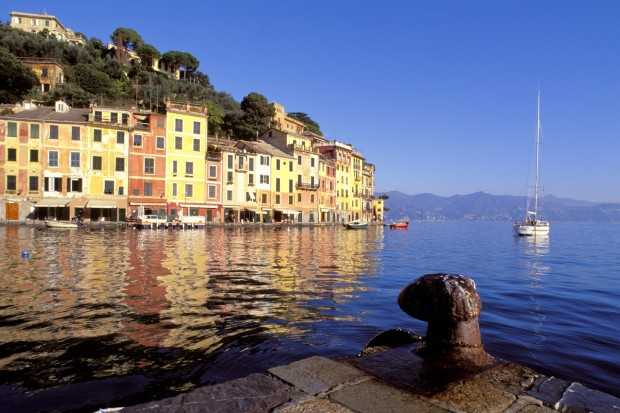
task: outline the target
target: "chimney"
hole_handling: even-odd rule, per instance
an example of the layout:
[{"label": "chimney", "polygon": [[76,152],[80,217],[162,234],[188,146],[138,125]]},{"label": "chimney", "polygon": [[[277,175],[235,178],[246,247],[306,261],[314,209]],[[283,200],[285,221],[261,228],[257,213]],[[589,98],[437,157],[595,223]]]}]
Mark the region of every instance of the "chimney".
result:
[{"label": "chimney", "polygon": [[60,100],[59,100],[55,102],[55,112],[61,113],[65,113],[69,112],[70,108],[64,101]]}]

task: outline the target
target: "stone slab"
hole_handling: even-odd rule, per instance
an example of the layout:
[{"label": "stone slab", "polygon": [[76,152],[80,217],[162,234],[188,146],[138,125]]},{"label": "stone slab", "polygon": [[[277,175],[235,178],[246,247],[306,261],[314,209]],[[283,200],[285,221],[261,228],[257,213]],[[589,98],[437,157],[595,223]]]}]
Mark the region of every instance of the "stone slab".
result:
[{"label": "stone slab", "polygon": [[551,377],[540,376],[534,383],[531,389],[526,393],[535,398],[543,401],[546,406],[553,407],[559,401],[566,389],[571,384],[567,381]]},{"label": "stone slab", "polygon": [[620,399],[605,393],[586,387],[579,383],[572,383],[564,392],[560,400],[556,403],[555,408],[561,412],[568,413],[587,413],[591,412],[600,413],[620,413]]},{"label": "stone slab", "polygon": [[519,396],[515,402],[507,409],[502,413],[554,413],[555,411],[544,406],[541,400],[536,399],[530,396],[524,395],[526,396]]},{"label": "stone slab", "polygon": [[504,411],[511,406],[516,399],[514,395],[494,385],[484,378],[478,376],[465,380],[456,382],[449,385],[447,389],[433,395],[430,400],[451,410],[453,410],[470,413],[499,413]]},{"label": "stone slab", "polygon": [[528,405],[523,408],[517,413],[557,413],[557,411],[549,408],[545,406]]},{"label": "stone slab", "polygon": [[347,364],[334,361],[323,357],[313,356],[290,364],[269,369],[269,372],[274,375],[308,394],[315,395],[326,392],[336,386],[355,381],[367,377],[364,372]]},{"label": "stone slab", "polygon": [[310,400],[287,405],[276,409],[273,413],[354,413],[353,411],[339,404],[333,402],[327,399],[320,398],[316,398]]},{"label": "stone slab", "polygon": [[432,404],[407,392],[384,384],[378,381],[373,379],[354,385],[344,387],[329,394],[329,398],[359,413],[375,413],[379,412],[384,413],[398,412],[431,413],[448,413],[448,411]]},{"label": "stone slab", "polygon": [[540,376],[533,370],[524,366],[509,362],[501,362],[501,363],[477,375],[477,377],[484,379],[506,391],[515,395],[519,395],[530,388]]},{"label": "stone slab", "polygon": [[123,409],[121,413],[135,413],[139,412],[158,413],[173,413],[182,412],[186,413],[203,412],[217,413],[232,412],[247,412],[258,413],[269,412],[278,406],[300,397],[302,394],[286,384],[274,378],[264,374],[253,374],[243,378],[215,385],[201,387],[188,393],[154,402],[147,403],[129,407]]}]

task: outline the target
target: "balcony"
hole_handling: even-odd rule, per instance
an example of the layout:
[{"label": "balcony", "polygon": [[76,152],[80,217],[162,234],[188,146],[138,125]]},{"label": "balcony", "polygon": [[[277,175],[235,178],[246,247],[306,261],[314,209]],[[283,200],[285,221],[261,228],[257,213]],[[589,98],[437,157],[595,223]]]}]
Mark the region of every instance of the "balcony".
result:
[{"label": "balcony", "polygon": [[314,191],[318,190],[320,186],[319,183],[313,183],[315,184],[300,182],[299,181],[296,185],[296,189],[303,190],[309,190]]},{"label": "balcony", "polygon": [[313,148],[310,146],[304,146],[297,144],[288,144],[287,147],[292,150],[295,151],[300,151],[314,154],[318,154],[319,153],[317,148]]}]

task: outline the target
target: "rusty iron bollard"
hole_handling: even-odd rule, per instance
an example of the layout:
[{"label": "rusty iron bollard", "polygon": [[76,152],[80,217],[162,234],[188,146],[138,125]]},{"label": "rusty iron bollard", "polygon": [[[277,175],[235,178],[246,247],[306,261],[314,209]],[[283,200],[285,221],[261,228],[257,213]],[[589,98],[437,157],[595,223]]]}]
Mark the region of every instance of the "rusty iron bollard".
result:
[{"label": "rusty iron bollard", "polygon": [[428,274],[421,277],[403,289],[399,295],[398,302],[402,310],[412,317],[428,322],[427,333],[424,346],[418,350],[419,355],[434,367],[476,371],[491,365],[496,361],[485,351],[482,344],[479,325],[479,317],[481,310],[481,301],[473,280],[465,276],[454,274]]}]

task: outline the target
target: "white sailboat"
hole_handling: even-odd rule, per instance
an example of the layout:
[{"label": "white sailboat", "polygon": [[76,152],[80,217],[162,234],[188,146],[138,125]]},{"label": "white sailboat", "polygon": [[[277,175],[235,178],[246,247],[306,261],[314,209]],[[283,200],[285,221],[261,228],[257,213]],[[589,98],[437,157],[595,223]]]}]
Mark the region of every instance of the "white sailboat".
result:
[{"label": "white sailboat", "polygon": [[550,225],[548,221],[539,218],[539,211],[540,175],[540,162],[541,132],[541,103],[540,92],[539,90],[537,101],[537,120],[536,143],[536,158],[535,177],[533,210],[530,209],[528,204],[525,216],[523,220],[514,224],[514,229],[517,234],[521,236],[534,236],[539,235],[541,236],[548,235],[550,230]]}]

